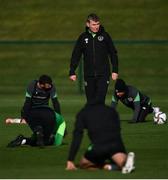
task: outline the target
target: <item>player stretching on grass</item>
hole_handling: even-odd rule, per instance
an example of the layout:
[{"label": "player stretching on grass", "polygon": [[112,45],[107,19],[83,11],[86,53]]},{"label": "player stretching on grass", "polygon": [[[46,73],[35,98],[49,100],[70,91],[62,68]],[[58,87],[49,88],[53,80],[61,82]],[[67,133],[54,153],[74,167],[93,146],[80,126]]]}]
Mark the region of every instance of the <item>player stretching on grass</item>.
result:
[{"label": "player stretching on grass", "polygon": [[[47,75],[43,75],[41,76],[40,76],[39,80],[33,80],[29,85],[27,89],[26,95],[26,99],[22,110],[22,119],[26,120],[26,121],[33,132],[33,134],[31,138],[27,138],[22,135],[19,135],[15,140],[11,141],[8,145],[8,147],[13,147],[23,145],[25,144],[33,146],[54,145],[52,144],[61,145],[64,134],[66,125],[64,120],[62,116],[61,115],[60,107],[56,92],[55,87],[52,82],[52,79]],[[49,101],[50,97],[52,99],[54,110],[49,107]]]},{"label": "player stretching on grass", "polygon": [[150,98],[140,92],[139,90],[132,86],[128,85],[121,79],[117,79],[116,83],[115,84],[115,91],[112,97],[112,102],[111,106],[115,108],[119,100],[125,105],[130,108],[134,110],[133,116],[131,121],[128,122],[133,123],[145,122],[145,119],[147,115],[153,112],[155,113],[159,112],[159,108],[157,107],[152,107],[152,104]]},{"label": "player stretching on grass", "polygon": [[[73,137],[69,153],[66,169],[69,170],[76,170],[77,168],[74,163],[74,160],[80,145],[83,135],[84,128],[86,129],[91,143],[85,153],[80,162],[79,167],[83,169],[95,169],[118,170],[122,170],[123,173],[130,173],[134,168],[134,156],[135,156],[133,152],[127,154],[121,137],[120,130],[120,122],[119,117],[116,111],[112,108],[103,104],[99,104],[91,105],[88,104],[79,112],[76,118],[75,126],[73,134]],[[110,163],[111,160],[115,163]],[[106,161],[110,161],[107,163]]]},{"label": "player stretching on grass", "polygon": [[[85,91],[88,103],[90,103],[98,100],[105,103],[105,99],[109,83],[109,81],[110,73],[112,79],[115,80],[118,78],[118,59],[117,52],[113,44],[113,42],[109,34],[105,31],[103,26],[101,24],[100,26],[100,21],[99,17],[95,14],[91,14],[87,17],[86,26],[86,31],[82,33],[79,37],[73,50],[71,59],[69,75],[70,80],[75,81],[76,81],[77,77],[75,73],[75,71],[79,63],[81,57],[83,54],[84,64],[84,69]],[[109,58],[111,61],[112,67],[110,67],[110,65]],[[110,69],[112,69],[112,74],[111,74]]]}]

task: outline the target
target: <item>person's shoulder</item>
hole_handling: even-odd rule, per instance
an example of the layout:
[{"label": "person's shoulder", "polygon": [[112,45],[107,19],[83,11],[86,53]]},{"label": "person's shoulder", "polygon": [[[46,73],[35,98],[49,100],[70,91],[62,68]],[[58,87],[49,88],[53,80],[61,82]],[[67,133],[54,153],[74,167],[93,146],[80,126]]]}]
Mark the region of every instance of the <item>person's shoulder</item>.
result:
[{"label": "person's shoulder", "polygon": [[84,38],[88,37],[89,34],[86,32],[82,32],[84,33],[81,33],[79,37],[80,39],[84,39]]},{"label": "person's shoulder", "polygon": [[28,83],[27,87],[27,91],[32,92],[33,92],[34,88],[35,88],[38,81],[36,80],[32,80],[32,81]]},{"label": "person's shoulder", "polygon": [[139,91],[137,88],[131,85],[127,85],[129,94],[133,96],[137,95],[137,94]]},{"label": "person's shoulder", "polygon": [[33,80],[29,82],[28,85],[29,86],[35,86],[35,83],[36,85],[38,81],[37,80]]}]

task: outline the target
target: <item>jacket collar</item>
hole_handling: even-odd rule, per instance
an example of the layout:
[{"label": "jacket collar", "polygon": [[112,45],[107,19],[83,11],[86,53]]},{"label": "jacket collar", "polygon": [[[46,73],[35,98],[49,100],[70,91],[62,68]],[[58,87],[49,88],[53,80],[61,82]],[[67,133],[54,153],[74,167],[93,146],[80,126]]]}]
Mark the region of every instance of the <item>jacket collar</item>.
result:
[{"label": "jacket collar", "polygon": [[[96,34],[97,35],[103,34],[101,33],[105,31],[105,30],[103,26],[101,24],[99,30]],[[89,33],[89,28],[87,26],[85,27],[86,33]]]}]

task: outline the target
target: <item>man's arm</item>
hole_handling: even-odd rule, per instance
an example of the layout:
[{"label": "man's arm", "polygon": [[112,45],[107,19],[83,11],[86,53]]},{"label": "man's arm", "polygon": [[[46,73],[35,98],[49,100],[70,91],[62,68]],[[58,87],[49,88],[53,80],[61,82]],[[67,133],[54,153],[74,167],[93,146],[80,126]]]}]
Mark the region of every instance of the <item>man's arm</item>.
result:
[{"label": "man's arm", "polygon": [[112,66],[112,79],[115,80],[118,78],[118,58],[117,51],[109,34],[107,32],[107,38],[108,52],[109,52]]},{"label": "man's arm", "polygon": [[56,88],[54,84],[51,90],[50,95],[52,102],[55,113],[56,112],[60,114],[61,114],[61,112],[60,103],[59,103],[56,91]]},{"label": "man's arm", "polygon": [[57,97],[56,97],[52,99],[53,107],[54,107],[54,111],[60,114],[61,114],[61,111],[60,104]]},{"label": "man's arm", "polygon": [[26,90],[26,92],[25,97],[26,97],[23,107],[21,111],[21,119],[25,119],[27,121],[28,119],[27,118],[29,114],[30,108],[31,110],[32,102],[32,96],[35,88],[37,84],[37,81],[35,80],[33,80],[28,86]]},{"label": "man's arm", "polygon": [[116,94],[112,95],[111,107],[116,108],[116,107],[118,103],[118,98],[114,95]]},{"label": "man's arm", "polygon": [[134,99],[134,111],[132,119],[133,122],[137,122],[138,120],[139,115],[141,107],[140,104],[140,97],[138,92],[136,96]]},{"label": "man's arm", "polygon": [[27,121],[28,118],[27,118],[29,114],[29,112],[31,108],[31,98],[27,97],[26,97],[23,107],[21,111],[21,119],[25,119]]},{"label": "man's arm", "polygon": [[83,122],[81,114],[78,114],[76,120],[75,124],[75,128],[73,132],[73,136],[72,141],[69,152],[68,161],[69,161],[73,162],[80,146],[83,136],[84,125]]},{"label": "man's arm", "polygon": [[75,71],[79,63],[82,53],[82,43],[81,36],[80,36],[77,41],[75,46],[73,50],[70,64],[70,68],[69,75],[70,79],[74,81],[76,80],[76,76]]}]

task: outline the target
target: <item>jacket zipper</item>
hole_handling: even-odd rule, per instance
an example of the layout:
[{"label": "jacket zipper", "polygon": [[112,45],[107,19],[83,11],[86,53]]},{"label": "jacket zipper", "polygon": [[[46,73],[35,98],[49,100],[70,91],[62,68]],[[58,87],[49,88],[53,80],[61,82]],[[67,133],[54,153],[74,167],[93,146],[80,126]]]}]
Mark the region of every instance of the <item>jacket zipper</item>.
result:
[{"label": "jacket zipper", "polygon": [[95,68],[96,63],[95,54],[95,40],[93,36],[93,56],[94,70],[94,76],[96,77],[97,76]]}]

